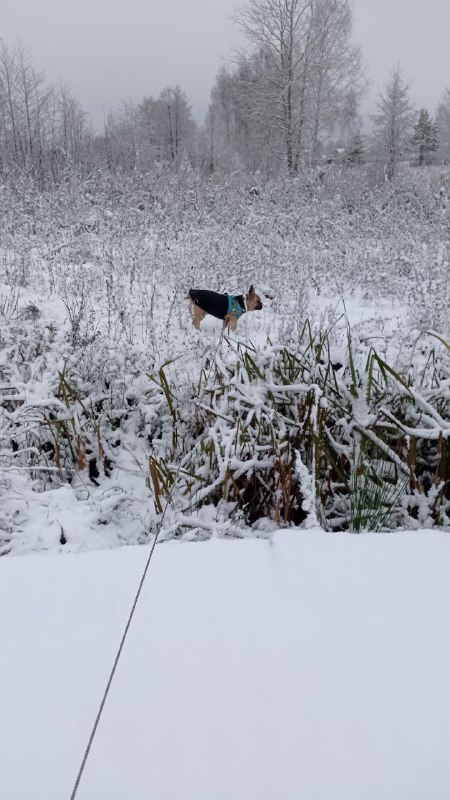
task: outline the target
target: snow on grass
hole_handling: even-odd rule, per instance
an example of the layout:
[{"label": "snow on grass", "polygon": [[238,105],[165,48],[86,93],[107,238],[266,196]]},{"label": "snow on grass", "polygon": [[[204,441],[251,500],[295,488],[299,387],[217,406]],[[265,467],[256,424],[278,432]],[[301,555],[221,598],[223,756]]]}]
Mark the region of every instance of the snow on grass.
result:
[{"label": "snow on grass", "polygon": [[[166,543],[158,545],[78,794],[78,800],[175,800],[299,800],[424,800],[445,800],[450,784],[450,649],[447,632],[450,609],[450,538],[439,532],[379,535],[324,534],[316,531],[278,533],[269,540],[212,540],[195,544]],[[133,546],[102,553],[0,560],[0,602],[4,611],[2,629],[0,747],[1,754],[0,795],[8,800],[60,800],[70,794],[148,552]]]},{"label": "snow on grass", "polygon": [[[98,476],[99,486],[94,485],[87,474],[74,469],[70,484],[60,485],[54,457],[48,458],[49,472],[31,469],[34,481],[7,459],[7,450],[3,450],[2,494],[4,538],[0,535],[1,554],[34,552],[42,549],[71,552],[146,541],[150,530],[149,513],[153,506],[147,488],[149,446],[142,427],[150,427],[154,412],[147,399],[151,385],[149,378],[166,359],[174,359],[166,369],[170,381],[181,388],[196,382],[203,364],[216,353],[222,328],[221,322],[212,318],[205,319],[200,334],[191,328],[185,296],[176,297],[176,310],[169,322],[167,304],[160,305],[155,312],[156,339],[149,354],[135,329],[134,345],[125,346],[123,341],[116,350],[102,338],[71,353],[66,339],[67,317],[62,301],[35,292],[32,302],[44,311],[41,329],[53,324],[56,334],[50,351],[43,356],[28,354],[32,373],[25,380],[16,375],[5,380],[5,386],[14,386],[12,400],[23,399],[25,412],[18,409],[10,424],[5,416],[5,434],[14,437],[14,430],[38,414],[43,416],[55,410],[50,402],[58,402],[64,418],[65,407],[61,400],[53,400],[59,380],[58,371],[69,371],[69,383],[87,389],[88,409],[101,397],[113,396],[119,410],[109,410],[98,415],[103,428],[109,417],[118,425],[117,433],[109,431],[109,441],[120,440],[118,448],[108,447],[108,456],[114,460],[110,477]],[[333,324],[334,337],[333,354],[337,361],[344,361],[347,322],[355,328],[362,326],[367,337],[378,331],[377,343],[382,353],[391,342],[391,350],[396,348],[395,334],[403,311],[398,302],[385,300],[377,306],[356,290],[345,300],[325,294],[311,298],[311,316]],[[278,315],[269,299],[260,313],[247,315],[239,323],[238,339],[246,345],[264,346],[270,334],[276,341],[284,316]],[[40,329],[26,331],[18,325],[19,335],[29,348],[32,337],[40,341]],[[49,427],[37,427],[39,448],[47,439],[52,443]],[[160,299],[170,294],[169,288],[160,287]],[[67,416],[73,414],[73,405],[68,405]]]},{"label": "snow on grass", "polygon": [[[442,355],[448,335],[448,172],[408,170],[394,185],[375,186],[364,172],[332,168],[319,176],[305,175],[297,180],[268,183],[253,197],[242,180],[223,180],[190,172],[181,179],[165,169],[127,179],[109,174],[43,191],[30,187],[23,194],[5,186],[0,196],[0,214],[5,223],[0,233],[0,555],[66,548],[70,551],[148,541],[154,501],[146,483],[150,458],[165,445],[165,411],[150,380],[168,360],[165,376],[184,409],[206,374],[212,379],[222,323],[207,318],[200,334],[192,329],[186,302],[186,291],[193,286],[244,293],[252,281],[263,296],[263,311],[240,319],[236,341],[254,348],[297,346],[307,323],[329,346],[330,364],[343,364],[344,383],[348,382],[349,330],[360,362],[365,363],[372,346],[388,365],[429,392],[437,387],[439,414],[446,415],[448,365]],[[447,523],[434,496],[427,495],[439,459],[420,444],[410,459],[417,467],[415,481],[422,511],[415,505],[405,524],[407,528]],[[448,478],[439,470],[439,502]],[[431,329],[441,337],[430,342],[420,331]]]}]

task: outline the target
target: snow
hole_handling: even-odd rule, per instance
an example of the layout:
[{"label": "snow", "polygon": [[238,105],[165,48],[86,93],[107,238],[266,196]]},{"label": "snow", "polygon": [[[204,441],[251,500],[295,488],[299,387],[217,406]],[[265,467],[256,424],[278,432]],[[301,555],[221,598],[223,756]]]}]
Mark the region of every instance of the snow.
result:
[{"label": "snow", "polygon": [[[371,347],[395,369],[407,368],[422,428],[403,425],[406,433],[426,439],[447,434],[448,362],[440,353],[448,348],[448,174],[439,200],[416,174],[391,187],[366,186],[354,171],[331,173],[310,192],[308,185],[268,186],[249,207],[247,190],[198,178],[150,175],[126,186],[111,177],[92,195],[75,186],[26,199],[6,192],[0,209],[7,222],[0,245],[0,387],[2,414],[0,437],[0,556],[0,600],[3,611],[0,668],[0,800],[56,800],[69,799],[149,551],[157,520],[149,473],[149,456],[170,457],[170,415],[157,384],[160,365],[179,404],[219,368],[225,381],[237,347],[280,348],[299,340],[307,319],[315,331],[328,331],[331,365],[347,362],[349,335],[364,364]],[[450,787],[450,646],[448,642],[450,537],[442,530],[366,535],[326,534],[317,527],[316,484],[299,451],[296,460],[307,518],[302,528],[277,533],[278,517],[243,526],[231,503],[205,505],[194,512],[174,501],[168,506],[165,523],[76,800],[429,800],[448,800]],[[191,285],[241,292],[252,282],[264,292],[264,310],[241,319],[236,335],[221,341],[222,322],[207,317],[200,333],[192,329],[185,294]],[[405,527],[428,527],[449,519],[436,512],[439,487],[430,485],[421,473],[411,509],[404,502]],[[101,467],[98,479],[71,454],[62,433],[63,467],[57,468],[54,415],[58,406],[59,421],[70,423]],[[263,412],[265,394],[257,380],[244,385],[236,404],[249,419]],[[361,395],[341,425],[373,425],[375,416]],[[135,209],[135,189],[146,186],[158,201],[145,214]],[[234,455],[222,463],[247,470],[257,463]],[[409,472],[409,464],[395,452],[390,460]],[[345,437],[334,444],[345,454],[351,448]],[[436,411],[427,385],[441,394]],[[40,210],[30,228],[29,205]],[[293,383],[282,391],[304,390],[304,384]]]},{"label": "snow", "polygon": [[[0,452],[0,555],[50,551],[74,552],[148,543],[155,521],[148,457],[180,461],[186,454],[172,453],[167,399],[158,384],[162,367],[183,418],[188,417],[194,389],[201,387],[196,408],[202,418],[213,415],[203,381],[214,380],[214,364],[226,374],[238,348],[252,348],[265,359],[278,348],[305,346],[305,325],[325,342],[332,366],[343,365],[337,379],[344,394],[348,383],[349,336],[362,376],[373,350],[420,393],[417,419],[395,419],[411,442],[420,437],[417,473],[417,494],[392,523],[410,527],[448,526],[447,510],[438,506],[443,498],[425,494],[436,468],[436,444],[445,434],[445,404],[448,399],[448,196],[450,177],[447,167],[403,168],[395,184],[380,186],[366,170],[331,167],[319,175],[308,171],[294,180],[258,181],[258,197],[250,197],[247,176],[206,176],[183,165],[177,173],[159,164],[148,173],[125,177],[107,172],[45,190],[2,187],[0,213],[5,222],[0,239]],[[200,333],[193,330],[186,300],[187,290],[194,286],[241,293],[252,283],[263,296],[263,310],[240,319],[236,334],[221,342],[222,322],[207,317]],[[357,423],[373,427],[379,408],[354,405],[348,409],[348,427],[334,436],[334,450]],[[244,423],[268,413],[258,381],[245,386]],[[406,452],[388,458],[410,470]],[[384,422],[396,406],[388,401],[381,410]],[[334,507],[338,527],[349,523]]]},{"label": "snow", "polygon": [[[122,447],[110,452],[115,462],[111,477],[100,479],[100,486],[94,486],[87,476],[77,472],[71,484],[58,485],[55,489],[39,490],[23,468],[1,465],[2,492],[0,508],[0,553],[28,554],[34,552],[78,552],[146,542],[151,524],[151,502],[146,484],[148,473],[148,449],[145,441],[137,436],[132,421],[121,424]],[[388,348],[396,355],[399,346],[395,336],[404,309],[394,300],[368,301],[356,288],[345,302],[325,294],[311,297],[313,315],[322,316],[328,312],[335,321],[335,337],[346,339],[348,322],[354,331],[363,330],[366,336],[379,332],[379,353]],[[182,385],[198,373],[208,347],[218,360],[220,356],[217,345],[223,323],[212,318],[204,320],[201,335],[191,329],[185,299],[181,295],[177,301],[186,331],[185,351],[166,369],[167,374]],[[263,345],[269,332],[276,329],[279,320],[269,301],[260,313],[245,317],[240,321],[239,338],[230,340]],[[33,415],[38,407],[51,407],[57,403],[63,408],[63,404],[54,398],[53,378],[49,370],[38,380],[19,383]],[[147,364],[139,362],[135,375],[127,375],[126,390],[137,397],[144,418],[148,410],[146,405],[149,382]],[[62,304],[42,296],[35,299],[39,306],[46,308],[49,321],[54,313],[58,329],[64,329],[65,323]],[[333,354],[337,361],[346,361],[345,348],[334,347]],[[246,387],[254,402],[260,387],[256,384]],[[166,344],[167,349],[159,355],[161,364],[169,357],[172,345]],[[282,387],[284,392],[304,389],[303,384]],[[58,472],[57,467],[45,466],[43,474]],[[7,534],[2,542],[2,513]],[[33,466],[33,474],[38,476],[41,467]],[[162,312],[157,325],[162,325]],[[54,371],[62,365],[52,365]],[[17,400],[22,394],[11,396]],[[246,469],[252,465],[247,460]],[[428,437],[428,431],[420,429]]]},{"label": "snow", "polygon": [[[280,532],[265,540],[212,539],[199,543],[170,542],[158,544],[78,793],[77,800],[213,800],[447,800],[450,783],[450,649],[448,633],[450,610],[450,537],[439,531],[364,535],[328,534],[317,530]],[[145,545],[79,554],[28,555],[0,559],[0,601],[3,611],[0,671],[0,750],[2,757],[0,796],[6,800],[58,800],[69,798],[148,553]]]}]

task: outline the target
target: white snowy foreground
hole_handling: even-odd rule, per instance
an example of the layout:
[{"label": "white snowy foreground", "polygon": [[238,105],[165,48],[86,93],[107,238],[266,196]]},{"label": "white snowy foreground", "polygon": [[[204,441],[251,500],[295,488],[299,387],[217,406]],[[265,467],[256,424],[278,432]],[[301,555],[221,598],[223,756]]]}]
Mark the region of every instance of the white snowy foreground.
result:
[{"label": "white snowy foreground", "polygon": [[[172,542],[158,545],[76,800],[398,800],[448,800],[450,792],[450,535],[436,532],[377,535],[324,534],[317,530],[278,533],[270,540],[219,540],[192,544]],[[79,555],[9,557],[0,560],[0,600],[2,612],[0,675],[0,797],[4,800],[68,800],[148,553],[148,547],[131,547]]]}]

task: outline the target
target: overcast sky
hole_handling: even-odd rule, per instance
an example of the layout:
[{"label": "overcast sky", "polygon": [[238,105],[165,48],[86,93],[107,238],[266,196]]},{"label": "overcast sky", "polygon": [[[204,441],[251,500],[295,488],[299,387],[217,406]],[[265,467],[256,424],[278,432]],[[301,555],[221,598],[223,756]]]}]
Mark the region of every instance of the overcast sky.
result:
[{"label": "overcast sky", "polygon": [[[239,33],[229,18],[235,5],[234,0],[2,0],[0,37],[11,46],[21,40],[30,54],[34,68],[44,70],[48,83],[66,82],[97,126],[102,124],[103,112],[119,107],[123,99],[142,100],[144,96],[157,96],[165,86],[179,83],[189,96],[196,120],[202,122],[207,107],[209,92],[219,68],[230,53],[233,43],[239,42]],[[383,87],[394,64],[400,63],[405,77],[410,81],[412,101],[434,113],[445,86],[450,87],[450,0],[353,0],[355,42],[361,46],[372,84],[364,109],[371,112],[378,89]]]}]

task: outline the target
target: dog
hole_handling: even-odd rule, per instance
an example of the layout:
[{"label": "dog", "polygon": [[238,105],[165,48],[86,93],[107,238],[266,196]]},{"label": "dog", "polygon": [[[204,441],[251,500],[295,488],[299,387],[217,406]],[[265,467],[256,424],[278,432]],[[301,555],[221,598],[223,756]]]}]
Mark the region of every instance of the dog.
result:
[{"label": "dog", "polygon": [[256,293],[253,285],[251,285],[249,290],[245,297],[242,295],[231,295],[218,293],[213,291],[197,289],[191,289],[188,294],[193,323],[194,327],[198,330],[203,319],[209,314],[219,319],[223,320],[223,329],[229,328],[232,332],[236,330],[238,319],[245,313],[250,311],[261,310],[263,306],[260,297]]}]

